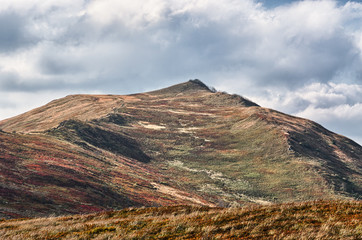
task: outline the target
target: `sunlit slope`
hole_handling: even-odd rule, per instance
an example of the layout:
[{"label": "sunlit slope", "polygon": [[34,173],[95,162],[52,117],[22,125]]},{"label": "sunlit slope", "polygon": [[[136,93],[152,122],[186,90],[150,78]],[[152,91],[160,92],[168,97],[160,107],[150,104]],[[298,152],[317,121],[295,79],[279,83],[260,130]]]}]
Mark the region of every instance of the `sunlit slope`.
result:
[{"label": "sunlit slope", "polygon": [[82,121],[86,121],[106,115],[122,105],[123,99],[117,96],[107,95],[102,96],[92,95],[71,95],[63,98],[55,100],[45,105],[15,117],[0,122],[1,129],[8,132],[16,131],[15,132],[29,133],[40,132],[55,127],[63,121],[71,119],[77,119]]}]

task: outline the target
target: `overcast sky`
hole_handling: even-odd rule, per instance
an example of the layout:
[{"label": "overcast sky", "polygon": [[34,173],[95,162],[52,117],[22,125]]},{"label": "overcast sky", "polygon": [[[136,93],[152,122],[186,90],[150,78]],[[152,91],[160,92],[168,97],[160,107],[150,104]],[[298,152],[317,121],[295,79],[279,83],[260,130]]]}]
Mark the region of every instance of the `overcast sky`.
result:
[{"label": "overcast sky", "polygon": [[329,0],[315,1],[261,0],[52,0],[2,0],[0,6],[0,119],[8,118],[69,94],[80,93],[100,93],[125,94],[152,90],[197,78],[219,90],[240,94],[264,106],[317,121],[329,129],[349,137],[362,144],[362,7],[361,1],[339,1]]}]

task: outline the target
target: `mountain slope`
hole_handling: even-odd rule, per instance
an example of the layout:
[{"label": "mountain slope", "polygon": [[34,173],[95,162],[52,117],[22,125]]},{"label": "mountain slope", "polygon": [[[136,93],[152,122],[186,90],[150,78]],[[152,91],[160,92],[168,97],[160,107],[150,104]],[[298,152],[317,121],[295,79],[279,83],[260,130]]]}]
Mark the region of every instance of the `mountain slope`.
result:
[{"label": "mountain slope", "polygon": [[80,146],[75,145],[44,135],[27,135],[4,133],[3,131],[0,135],[0,175],[1,179],[0,192],[0,218],[7,218],[33,216],[47,216],[54,214],[84,213],[114,209],[133,206],[155,206],[179,204],[197,204],[214,206],[199,197],[170,187],[168,187],[181,197],[166,196],[161,192],[156,190],[157,183],[162,182],[172,183],[156,169],[149,165],[98,149],[84,149]]},{"label": "mountain slope", "polygon": [[[142,206],[182,204],[200,204],[212,206],[242,205],[249,202],[264,203],[322,199],[359,199],[362,194],[362,147],[347,138],[333,133],[311,121],[291,116],[269,109],[263,108],[252,102],[239,96],[212,91],[204,84],[196,79],[156,91],[125,96],[105,95],[75,95],[56,100],[40,108],[0,122],[2,151],[1,156],[3,166],[0,174],[5,181],[4,188],[8,189],[29,190],[22,203],[18,198],[19,206],[27,201],[30,213],[25,213],[15,206],[8,205],[14,196],[2,196],[3,216],[11,216],[12,211],[24,216],[36,215],[37,210],[31,207],[32,196],[50,201],[43,212],[61,213],[67,209],[78,212],[134,206]],[[88,205],[89,209],[70,208],[62,203],[53,200],[57,195],[48,196],[49,189],[62,188],[67,197],[75,197],[69,206]],[[61,176],[81,182],[86,185],[64,183]],[[45,174],[49,177],[33,181],[32,177]],[[62,166],[61,170],[49,171],[52,165]],[[35,169],[27,166],[34,162],[41,166]],[[28,185],[21,184],[21,176],[32,176],[23,179]],[[105,197],[105,202],[97,201],[103,193]],[[58,182],[51,182],[48,178],[56,178]],[[19,172],[17,165],[23,166]]]}]

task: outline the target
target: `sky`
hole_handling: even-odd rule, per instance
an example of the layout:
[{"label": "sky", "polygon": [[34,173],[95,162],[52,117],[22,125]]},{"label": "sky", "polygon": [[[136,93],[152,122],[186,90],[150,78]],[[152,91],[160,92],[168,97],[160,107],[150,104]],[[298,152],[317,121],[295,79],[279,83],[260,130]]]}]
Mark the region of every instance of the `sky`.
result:
[{"label": "sky", "polygon": [[362,1],[342,1],[330,0],[310,1],[270,0],[79,0],[3,0],[0,6],[0,119],[8,118],[42,105],[54,99],[77,93],[126,94],[153,90],[197,78],[221,91],[239,94],[252,100],[262,106],[313,120],[333,131],[346,136],[362,145]]}]

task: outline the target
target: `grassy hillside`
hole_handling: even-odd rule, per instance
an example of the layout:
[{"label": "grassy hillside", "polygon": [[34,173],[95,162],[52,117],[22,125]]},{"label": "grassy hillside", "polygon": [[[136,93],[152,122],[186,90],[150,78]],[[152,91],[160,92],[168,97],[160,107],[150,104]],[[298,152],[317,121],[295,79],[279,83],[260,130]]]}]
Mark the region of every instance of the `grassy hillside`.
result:
[{"label": "grassy hillside", "polygon": [[[180,204],[194,204],[209,205],[209,203],[196,195],[170,187],[176,185],[172,180],[168,179],[155,168],[150,165],[99,149],[89,147],[85,149],[79,146],[44,135],[28,135],[0,132],[0,218],[17,218],[33,216],[48,216],[52,214],[59,215],[73,213],[86,213],[135,206],[156,206]],[[172,190],[171,194],[166,194],[156,188],[160,182],[168,182],[168,188],[164,187],[163,191]]]},{"label": "grassy hillside", "polygon": [[318,201],[303,203],[283,204],[264,206],[253,205],[242,208],[214,208],[195,206],[181,206],[150,208],[136,208],[86,215],[80,215],[32,219],[23,219],[0,221],[0,235],[5,239],[156,239],[283,239],[362,239],[362,203],[347,201]]}]

